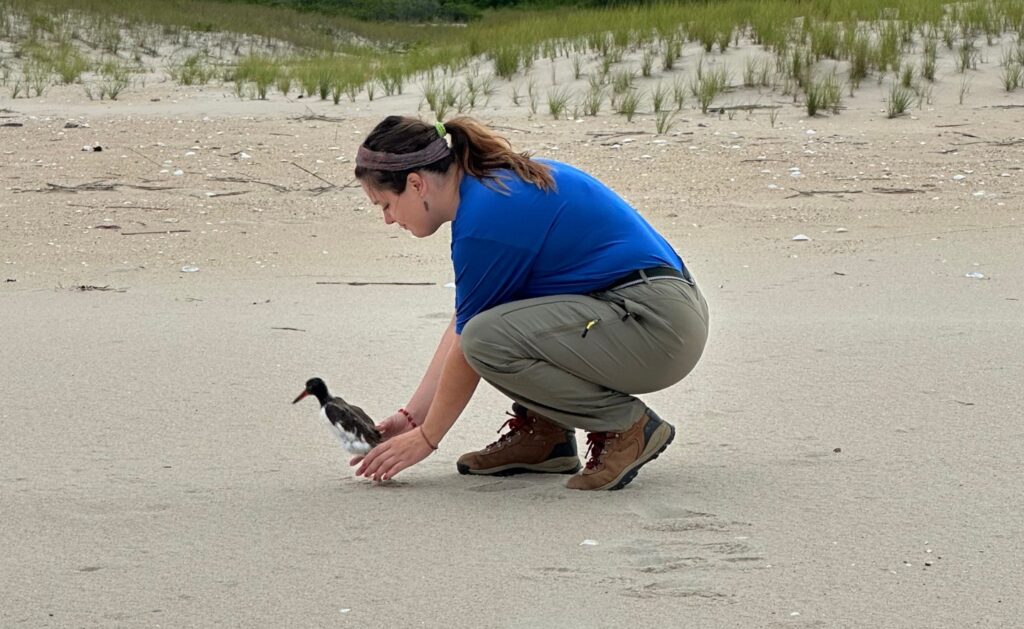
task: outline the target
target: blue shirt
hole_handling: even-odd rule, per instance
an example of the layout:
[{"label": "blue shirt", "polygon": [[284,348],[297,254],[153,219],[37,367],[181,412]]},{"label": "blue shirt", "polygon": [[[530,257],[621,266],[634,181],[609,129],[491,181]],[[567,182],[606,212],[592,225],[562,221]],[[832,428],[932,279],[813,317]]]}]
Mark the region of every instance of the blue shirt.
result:
[{"label": "blue shirt", "polygon": [[460,203],[452,224],[452,253],[456,290],[456,332],[460,334],[466,323],[478,313],[511,301],[560,294],[585,294],[605,288],[621,276],[638,269],[665,265],[681,270],[684,262],[668,243],[630,205],[597,179],[569,165],[549,160],[537,160],[550,167],[557,189],[548,193],[508,171],[495,171],[508,190],[502,192],[497,182],[486,182],[466,174],[460,185]]}]

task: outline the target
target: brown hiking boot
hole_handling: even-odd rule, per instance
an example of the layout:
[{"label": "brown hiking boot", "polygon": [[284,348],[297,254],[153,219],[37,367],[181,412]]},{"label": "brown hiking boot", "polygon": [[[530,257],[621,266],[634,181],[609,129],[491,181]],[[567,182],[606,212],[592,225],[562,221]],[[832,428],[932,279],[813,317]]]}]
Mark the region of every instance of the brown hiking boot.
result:
[{"label": "brown hiking boot", "polygon": [[574,432],[561,427],[534,413],[518,403],[514,403],[512,415],[498,431],[508,426],[509,430],[496,441],[481,450],[465,454],[456,462],[459,474],[503,476],[524,473],[557,473],[570,474],[579,471],[581,466],[578,456]]},{"label": "brown hiking boot", "polygon": [[675,432],[674,428],[648,409],[641,419],[622,433],[605,432],[588,434],[588,454],[590,458],[583,470],[568,480],[567,488],[586,490],[618,490],[630,483],[643,465],[656,458],[673,440]]}]

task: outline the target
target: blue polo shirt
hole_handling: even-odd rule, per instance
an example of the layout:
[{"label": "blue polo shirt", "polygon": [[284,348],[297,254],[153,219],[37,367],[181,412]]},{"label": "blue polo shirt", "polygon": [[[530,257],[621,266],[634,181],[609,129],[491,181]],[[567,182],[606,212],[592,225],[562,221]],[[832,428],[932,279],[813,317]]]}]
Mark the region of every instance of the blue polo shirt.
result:
[{"label": "blue polo shirt", "polygon": [[537,160],[551,168],[557,190],[547,193],[509,171],[495,172],[508,189],[465,174],[460,186],[460,203],[452,224],[452,253],[456,290],[456,332],[460,334],[466,323],[477,314],[501,304],[536,297],[563,294],[587,294],[607,287],[616,279],[632,271],[659,265],[683,269],[681,257],[630,205],[597,179],[567,164],[549,160]]}]

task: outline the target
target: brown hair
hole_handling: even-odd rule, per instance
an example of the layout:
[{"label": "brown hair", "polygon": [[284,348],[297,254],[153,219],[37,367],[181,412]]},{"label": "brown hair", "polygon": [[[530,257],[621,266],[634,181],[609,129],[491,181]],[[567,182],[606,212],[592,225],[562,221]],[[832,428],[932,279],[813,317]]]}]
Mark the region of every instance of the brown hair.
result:
[{"label": "brown hair", "polygon": [[[529,153],[515,153],[508,140],[470,117],[462,116],[444,123],[445,130],[451,138],[451,152],[431,164],[402,171],[384,171],[361,166],[355,168],[355,177],[361,181],[367,181],[374,187],[391,191],[400,194],[404,192],[409,173],[421,170],[445,174],[455,162],[463,172],[481,179],[489,179],[506,188],[494,171],[505,169],[512,171],[515,175],[545,191],[555,190],[555,183],[548,167],[531,159]],[[389,116],[379,123],[362,143],[368,150],[398,154],[410,153],[421,150],[439,137],[437,128],[416,118],[396,116]]]}]

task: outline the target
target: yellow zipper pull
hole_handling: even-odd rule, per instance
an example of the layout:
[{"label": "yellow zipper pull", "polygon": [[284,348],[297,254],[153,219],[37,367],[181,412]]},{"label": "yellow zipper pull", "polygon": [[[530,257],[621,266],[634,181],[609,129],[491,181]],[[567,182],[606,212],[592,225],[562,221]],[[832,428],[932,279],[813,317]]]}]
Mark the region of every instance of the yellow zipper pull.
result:
[{"label": "yellow zipper pull", "polygon": [[586,325],[582,333],[581,338],[585,338],[592,327],[593,328],[599,321],[599,319],[595,319],[589,321]]}]

